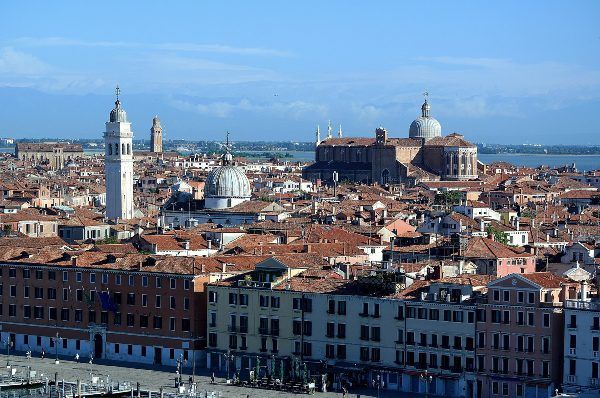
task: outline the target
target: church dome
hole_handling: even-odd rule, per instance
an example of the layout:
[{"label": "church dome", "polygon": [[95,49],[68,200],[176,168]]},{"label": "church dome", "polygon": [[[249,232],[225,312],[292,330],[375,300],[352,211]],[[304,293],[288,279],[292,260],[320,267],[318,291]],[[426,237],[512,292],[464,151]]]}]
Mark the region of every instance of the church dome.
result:
[{"label": "church dome", "polygon": [[441,126],[439,122],[434,118],[430,116],[430,106],[426,99],[421,108],[422,110],[422,115],[413,121],[410,126],[409,133],[409,138],[422,138],[426,141],[431,139],[435,137],[441,136]]},{"label": "church dome", "polygon": [[111,109],[109,121],[112,122],[127,122],[126,114],[125,110],[121,107],[120,100],[117,99],[115,103],[115,108]]},{"label": "church dome", "polygon": [[208,198],[239,198],[248,199],[251,195],[251,190],[250,183],[243,170],[237,166],[231,165],[224,165],[211,171],[208,176],[205,185],[205,196]]}]

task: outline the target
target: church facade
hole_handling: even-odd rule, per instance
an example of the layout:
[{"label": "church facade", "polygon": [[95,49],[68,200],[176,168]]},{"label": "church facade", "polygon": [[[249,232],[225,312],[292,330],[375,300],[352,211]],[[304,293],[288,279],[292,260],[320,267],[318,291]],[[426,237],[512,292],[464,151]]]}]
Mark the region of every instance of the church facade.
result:
[{"label": "church facade", "polygon": [[462,135],[455,133],[442,137],[440,123],[430,115],[430,105],[426,99],[421,108],[423,114],[412,122],[409,131],[409,138],[391,138],[382,126],[376,129],[374,138],[340,137],[332,137],[330,133],[324,140],[320,140],[320,133],[317,129],[315,162],[303,169],[303,178],[313,181],[319,180],[329,183],[333,181],[335,171],[339,182],[346,181],[368,183],[378,183],[383,185],[404,183],[411,185],[422,181],[441,180],[469,180],[477,178],[477,147],[466,140]]}]

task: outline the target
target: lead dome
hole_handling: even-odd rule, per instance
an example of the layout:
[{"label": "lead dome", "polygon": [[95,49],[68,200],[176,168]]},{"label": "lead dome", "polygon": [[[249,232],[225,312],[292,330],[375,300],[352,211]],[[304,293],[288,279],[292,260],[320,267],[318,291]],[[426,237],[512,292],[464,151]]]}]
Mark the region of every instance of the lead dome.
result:
[{"label": "lead dome", "polygon": [[412,138],[423,139],[427,141],[435,137],[441,136],[441,126],[439,122],[429,114],[431,108],[426,98],[421,108],[422,110],[422,115],[413,121],[410,126],[409,133],[409,137]]}]

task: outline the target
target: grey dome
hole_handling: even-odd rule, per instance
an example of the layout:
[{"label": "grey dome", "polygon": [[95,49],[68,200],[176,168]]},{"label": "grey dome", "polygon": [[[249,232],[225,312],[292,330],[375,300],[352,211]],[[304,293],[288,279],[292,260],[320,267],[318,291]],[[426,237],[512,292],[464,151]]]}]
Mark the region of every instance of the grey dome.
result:
[{"label": "grey dome", "polygon": [[120,107],[120,101],[117,99],[115,103],[115,108],[111,110],[110,115],[109,121],[112,122],[127,122],[126,113],[124,109]]},{"label": "grey dome", "polygon": [[233,165],[225,165],[211,171],[208,176],[205,185],[205,197],[246,198],[250,198],[251,194],[250,182],[241,168]]},{"label": "grey dome", "polygon": [[413,121],[410,126],[409,133],[409,138],[420,138],[425,139],[425,141],[429,140],[435,137],[441,136],[441,126],[439,122],[434,118],[430,116],[430,106],[426,100],[422,106],[422,115]]}]

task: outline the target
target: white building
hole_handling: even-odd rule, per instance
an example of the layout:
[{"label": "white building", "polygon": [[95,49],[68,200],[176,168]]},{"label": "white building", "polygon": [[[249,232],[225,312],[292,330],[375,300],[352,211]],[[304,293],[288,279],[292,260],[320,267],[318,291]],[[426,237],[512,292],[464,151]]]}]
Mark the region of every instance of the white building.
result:
[{"label": "white building", "polygon": [[564,351],[563,386],[564,392],[582,392],[600,395],[600,302],[593,299],[579,299],[577,300],[566,300],[564,312],[565,318]]},{"label": "white building", "polygon": [[116,90],[117,98],[115,104],[115,108],[111,110],[109,120],[106,124],[106,130],[104,134],[105,142],[105,163],[106,185],[106,216],[110,219],[130,219],[134,217],[133,194],[133,167],[132,140],[133,134],[131,130],[131,123],[127,122],[126,112],[121,106],[118,96],[120,92],[118,86]]}]

